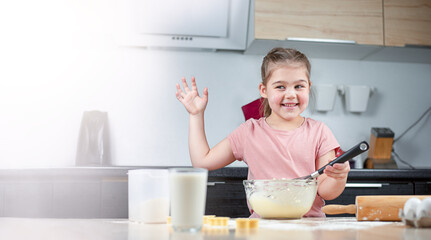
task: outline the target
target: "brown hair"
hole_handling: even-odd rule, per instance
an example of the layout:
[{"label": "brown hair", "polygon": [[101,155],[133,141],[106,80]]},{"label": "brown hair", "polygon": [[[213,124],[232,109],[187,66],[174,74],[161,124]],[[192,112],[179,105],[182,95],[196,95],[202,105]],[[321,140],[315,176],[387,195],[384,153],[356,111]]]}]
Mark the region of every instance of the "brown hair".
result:
[{"label": "brown hair", "polygon": [[[301,52],[295,49],[287,48],[273,48],[263,59],[261,70],[262,83],[265,87],[269,79],[274,70],[282,65],[283,66],[291,64],[295,64],[299,63],[305,65],[307,72],[307,77],[310,78],[311,69],[311,65],[307,57]],[[268,98],[263,98],[260,111],[263,116],[268,117],[271,113],[271,109],[268,102]]]}]

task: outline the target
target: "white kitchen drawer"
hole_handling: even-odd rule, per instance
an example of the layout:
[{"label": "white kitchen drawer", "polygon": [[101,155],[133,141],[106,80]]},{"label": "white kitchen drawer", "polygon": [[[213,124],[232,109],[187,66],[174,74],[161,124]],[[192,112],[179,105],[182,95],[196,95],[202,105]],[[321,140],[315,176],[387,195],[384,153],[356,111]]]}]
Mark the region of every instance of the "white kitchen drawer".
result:
[{"label": "white kitchen drawer", "polygon": [[55,181],[53,184],[53,212],[52,216],[58,218],[100,218],[101,185],[100,181],[78,181]]},{"label": "white kitchen drawer", "polygon": [[0,217],[3,217],[4,215],[4,184],[0,182]]},{"label": "white kitchen drawer", "polygon": [[38,182],[24,181],[22,182],[5,182],[3,189],[4,196],[3,197],[3,216],[8,217],[52,217],[52,183],[44,181]]},{"label": "white kitchen drawer", "polygon": [[101,195],[101,211],[100,218],[128,218],[128,185],[127,178],[122,179],[112,180],[103,180],[101,187],[102,188]]}]

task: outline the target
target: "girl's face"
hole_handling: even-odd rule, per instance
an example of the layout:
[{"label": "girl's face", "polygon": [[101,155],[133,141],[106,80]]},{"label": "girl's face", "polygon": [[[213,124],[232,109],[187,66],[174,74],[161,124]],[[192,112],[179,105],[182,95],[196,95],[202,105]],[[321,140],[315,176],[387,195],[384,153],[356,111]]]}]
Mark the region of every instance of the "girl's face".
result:
[{"label": "girl's face", "polygon": [[288,121],[297,120],[308,105],[309,101],[310,82],[307,73],[306,67],[302,64],[292,64],[277,66],[272,73],[266,85],[260,84],[259,89],[262,97],[267,98],[272,112],[269,118],[273,118],[273,120],[284,120]]}]

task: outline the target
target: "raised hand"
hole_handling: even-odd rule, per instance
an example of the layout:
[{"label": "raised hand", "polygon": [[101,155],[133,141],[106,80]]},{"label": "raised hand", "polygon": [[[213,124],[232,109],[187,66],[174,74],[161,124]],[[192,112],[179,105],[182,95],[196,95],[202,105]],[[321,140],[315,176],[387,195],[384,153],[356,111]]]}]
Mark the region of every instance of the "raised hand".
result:
[{"label": "raised hand", "polygon": [[204,88],[202,97],[200,97],[197,88],[195,77],[192,77],[191,82],[192,88],[190,89],[187,84],[186,80],[183,76],[181,80],[184,90],[184,92],[181,88],[179,83],[176,84],[177,92],[176,90],[176,95],[177,99],[181,102],[189,113],[189,114],[194,115],[200,114],[204,112],[208,102],[208,89]]}]

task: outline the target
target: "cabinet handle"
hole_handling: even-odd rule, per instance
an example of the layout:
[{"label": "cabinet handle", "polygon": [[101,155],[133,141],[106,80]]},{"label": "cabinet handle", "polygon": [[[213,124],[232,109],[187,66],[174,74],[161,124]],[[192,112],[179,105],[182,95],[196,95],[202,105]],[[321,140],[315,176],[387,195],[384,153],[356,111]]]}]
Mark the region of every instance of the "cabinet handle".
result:
[{"label": "cabinet handle", "polygon": [[302,38],[288,37],[287,40],[296,41],[310,42],[323,43],[333,43],[350,44],[356,44],[356,41],[352,40],[347,40],[331,39],[327,39],[309,38]]},{"label": "cabinet handle", "polygon": [[225,184],[225,182],[207,182],[207,186],[215,186],[217,184]]},{"label": "cabinet handle", "polygon": [[346,187],[361,188],[380,188],[384,185],[380,183],[346,183],[345,187],[348,188]]},{"label": "cabinet handle", "polygon": [[405,44],[404,47],[411,48],[426,49],[431,49],[431,46],[430,45],[426,45],[410,44]]}]

